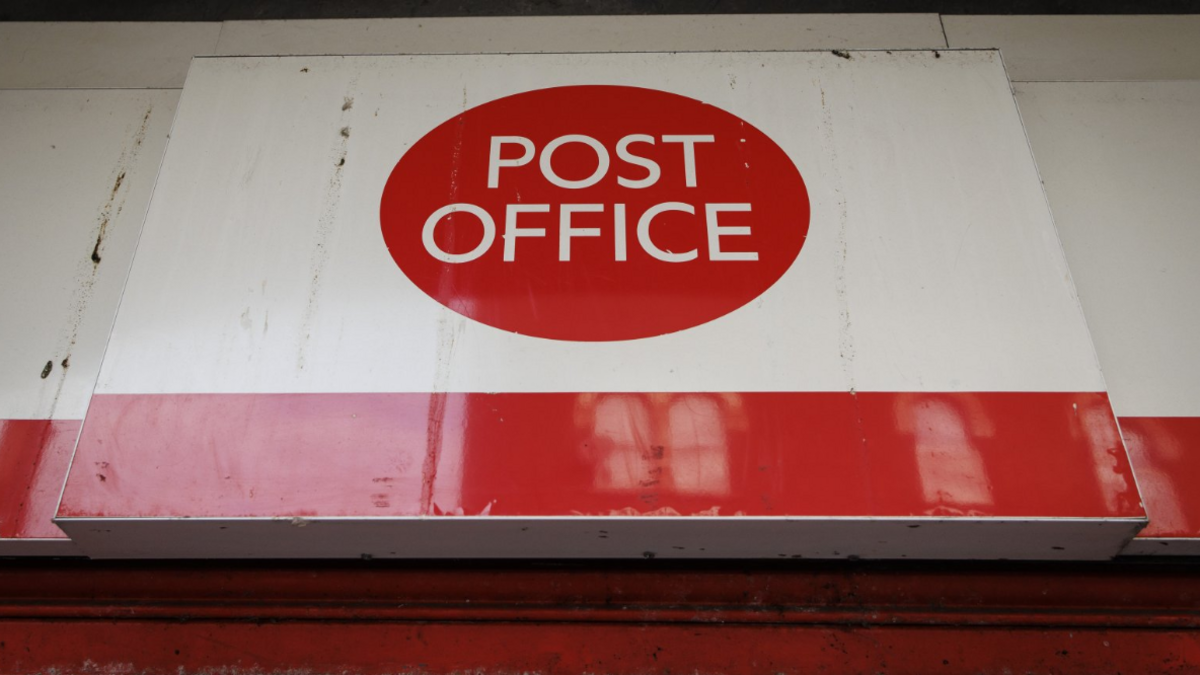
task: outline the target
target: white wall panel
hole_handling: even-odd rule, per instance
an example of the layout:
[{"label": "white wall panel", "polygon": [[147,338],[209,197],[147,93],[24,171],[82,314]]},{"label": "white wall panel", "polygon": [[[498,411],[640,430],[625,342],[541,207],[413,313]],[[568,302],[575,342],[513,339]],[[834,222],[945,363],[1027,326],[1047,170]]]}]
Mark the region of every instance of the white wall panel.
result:
[{"label": "white wall panel", "polygon": [[1115,410],[1119,416],[1200,416],[1200,266],[1196,262],[1200,241],[1200,82],[1148,83],[1045,83],[1017,85],[1018,99],[1066,253],[1098,351]]},{"label": "white wall panel", "polygon": [[950,48],[1000,48],[1013,81],[1200,79],[1200,16],[942,16]]},{"label": "white wall panel", "polygon": [[0,91],[0,158],[0,218],[0,371],[0,419],[81,419],[86,409],[148,203],[179,94],[173,90],[70,91],[25,91]]},{"label": "white wall panel", "polygon": [[476,18],[226,22],[217,50],[220,55],[446,53],[582,52],[599,51],[684,51],[937,48],[946,46],[936,14],[846,15],[799,14],[795,15],[660,16]]},{"label": "white wall panel", "polygon": [[192,56],[213,53],[221,27],[221,23],[0,23],[0,88],[181,88]]}]

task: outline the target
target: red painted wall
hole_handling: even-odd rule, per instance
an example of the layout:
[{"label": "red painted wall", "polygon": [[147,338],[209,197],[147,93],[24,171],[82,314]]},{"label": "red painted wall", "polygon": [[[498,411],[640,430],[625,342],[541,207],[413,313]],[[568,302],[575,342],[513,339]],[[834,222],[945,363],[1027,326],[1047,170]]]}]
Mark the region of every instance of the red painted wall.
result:
[{"label": "red painted wall", "polygon": [[18,674],[49,671],[112,673],[387,672],[700,673],[1200,673],[1200,575],[1194,565],[1153,562],[1055,565],[743,564],[490,564],[268,563],[210,564],[109,563],[32,560],[0,562],[0,672]]}]

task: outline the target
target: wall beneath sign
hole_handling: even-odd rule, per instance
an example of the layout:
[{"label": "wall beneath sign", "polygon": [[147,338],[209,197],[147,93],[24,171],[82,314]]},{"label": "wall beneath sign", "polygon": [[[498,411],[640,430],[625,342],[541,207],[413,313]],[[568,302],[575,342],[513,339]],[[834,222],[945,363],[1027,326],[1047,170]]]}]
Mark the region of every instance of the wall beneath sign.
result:
[{"label": "wall beneath sign", "polygon": [[[1196,17],[943,17],[934,15],[637,18],[633,17],[305,22],[228,22],[224,24],[0,24],[0,88],[182,86],[183,65],[192,54],[291,53],[650,50],[1001,47],[1013,80],[1046,82],[1017,86],[1017,94],[1101,359],[1146,498],[1153,524],[1156,501],[1171,526],[1152,546],[1130,549],[1142,553],[1176,550],[1200,534],[1194,504],[1164,502],[1162,496],[1191,494],[1181,462],[1196,455],[1194,398],[1185,392],[1160,409],[1138,393],[1184,377],[1195,360],[1185,345],[1166,349],[1161,341],[1186,329],[1189,303],[1178,264],[1154,276],[1156,256],[1188,251],[1186,232],[1164,224],[1193,208],[1185,185],[1195,183],[1196,164],[1187,162],[1187,113],[1195,106],[1187,97],[1190,85],[1123,82],[1064,84],[1058,80],[1194,80],[1200,76],[1200,57],[1195,52]],[[1125,246],[1090,246],[1094,222],[1113,228],[1144,214],[1160,252],[1136,248],[1109,264]],[[1108,338],[1105,314],[1126,316],[1133,311],[1146,335],[1158,347],[1143,349],[1129,338]],[[57,479],[18,478],[16,490],[30,489],[45,510],[54,508]],[[1158,301],[1129,300],[1111,308],[1099,299],[1114,283]],[[1117,186],[1085,196],[1071,191],[1093,183],[1068,176],[1084,166],[1095,180]],[[6,432],[6,449],[22,438],[44,434],[37,429],[14,426]],[[7,377],[3,384],[27,398],[35,396],[41,380],[27,386]],[[52,195],[25,191],[21,198],[53,207],[62,201]],[[111,180],[109,165],[93,169],[96,185]],[[1138,466],[1150,456],[1168,457],[1167,464]],[[1105,160],[1114,157],[1132,159],[1118,170]],[[30,167],[43,161],[35,150],[24,155]],[[1081,162],[1080,153],[1102,151],[1096,161]],[[1105,242],[1120,241],[1120,233],[1106,229]],[[1162,176],[1161,181],[1128,180],[1135,177]],[[1132,355],[1138,366],[1126,365],[1123,355]],[[14,467],[24,462],[5,450]],[[1141,286],[1122,283],[1125,278],[1141,280]],[[6,477],[23,476],[22,470],[6,471]],[[1155,139],[1134,134],[1138,128]]]}]

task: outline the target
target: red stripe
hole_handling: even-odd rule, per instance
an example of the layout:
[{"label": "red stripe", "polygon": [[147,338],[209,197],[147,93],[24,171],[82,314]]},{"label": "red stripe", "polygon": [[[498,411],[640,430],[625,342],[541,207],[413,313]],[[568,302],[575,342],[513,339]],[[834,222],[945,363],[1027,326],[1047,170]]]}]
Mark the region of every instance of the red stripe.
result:
[{"label": "red stripe", "polygon": [[0,420],[0,538],[65,538],[64,534],[50,521],[54,514],[75,441],[81,424],[81,420]]},{"label": "red stripe", "polygon": [[1200,538],[1200,417],[1121,417],[1120,422],[1132,463],[1136,472],[1147,512],[1152,520],[1139,536],[1161,538]]},{"label": "red stripe", "polygon": [[1143,513],[1106,394],[1096,393],[806,393],[550,394],[291,394],[106,395],[94,396],[59,515],[76,517],[159,516],[225,517],[479,515],[623,515],[1140,517]]}]

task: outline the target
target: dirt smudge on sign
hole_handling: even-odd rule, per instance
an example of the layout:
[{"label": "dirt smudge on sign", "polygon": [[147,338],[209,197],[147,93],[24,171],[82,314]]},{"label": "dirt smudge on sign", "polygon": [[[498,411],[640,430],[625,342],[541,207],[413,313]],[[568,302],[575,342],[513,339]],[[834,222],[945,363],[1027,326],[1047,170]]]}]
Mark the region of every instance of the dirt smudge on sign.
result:
[{"label": "dirt smudge on sign", "polygon": [[425,455],[422,467],[422,476],[420,506],[420,515],[434,515],[433,503],[438,466],[441,456],[444,423],[446,404],[446,392],[434,392],[430,394],[428,406]]},{"label": "dirt smudge on sign", "polygon": [[823,141],[830,159],[826,173],[835,196],[837,222],[833,250],[834,283],[833,288],[839,315],[838,328],[839,361],[846,386],[854,407],[855,425],[864,461],[868,461],[867,452],[867,441],[861,406],[857,393],[855,366],[856,349],[847,279],[847,267],[849,260],[848,230],[850,225],[849,211],[838,158],[846,155],[839,152],[835,129],[835,116],[831,107],[826,100],[826,92],[820,82],[816,82],[821,95]]},{"label": "dirt smudge on sign", "polygon": [[[445,419],[447,414],[447,397],[456,342],[465,325],[465,319],[443,308],[438,320],[435,348],[435,368],[433,385],[427,409],[426,446],[422,469],[422,485],[420,511],[423,515],[433,515],[440,510],[434,504],[436,481],[443,448]],[[464,137],[463,123],[460,117],[456,129],[449,180],[449,199],[452,203],[458,201]],[[442,275],[441,284],[453,284],[451,274]],[[452,251],[456,232],[451,228],[448,246]],[[463,107],[467,105],[467,89],[463,88]]]},{"label": "dirt smudge on sign", "polygon": [[[344,170],[348,153],[348,144],[350,136],[349,115],[352,99],[348,93],[344,98],[337,125],[339,130],[330,153],[334,169],[326,186],[324,198],[313,236],[312,251],[310,259],[310,278],[306,304],[301,316],[297,357],[297,370],[302,371],[307,367],[307,350],[317,313],[322,286],[322,276],[328,262],[342,194]],[[358,79],[352,79],[348,87],[353,92]]]},{"label": "dirt smudge on sign", "polygon": [[[98,265],[101,261],[100,251],[107,233],[108,227],[113,217],[120,214],[124,204],[123,200],[117,207],[116,214],[113,214],[113,204],[126,176],[126,171],[122,170],[118,175],[110,192],[108,200],[101,211],[101,220],[92,252],[90,257],[93,265]],[[143,135],[145,123],[148,119],[149,112],[143,122]]]},{"label": "dirt smudge on sign", "polygon": [[436,337],[435,371],[433,385],[428,404],[426,427],[426,444],[422,468],[422,481],[420,509],[421,515],[435,515],[439,510],[434,503],[437,476],[442,457],[445,435],[445,427],[449,404],[447,392],[449,388],[456,344],[465,326],[465,319],[447,310],[441,310]]}]

